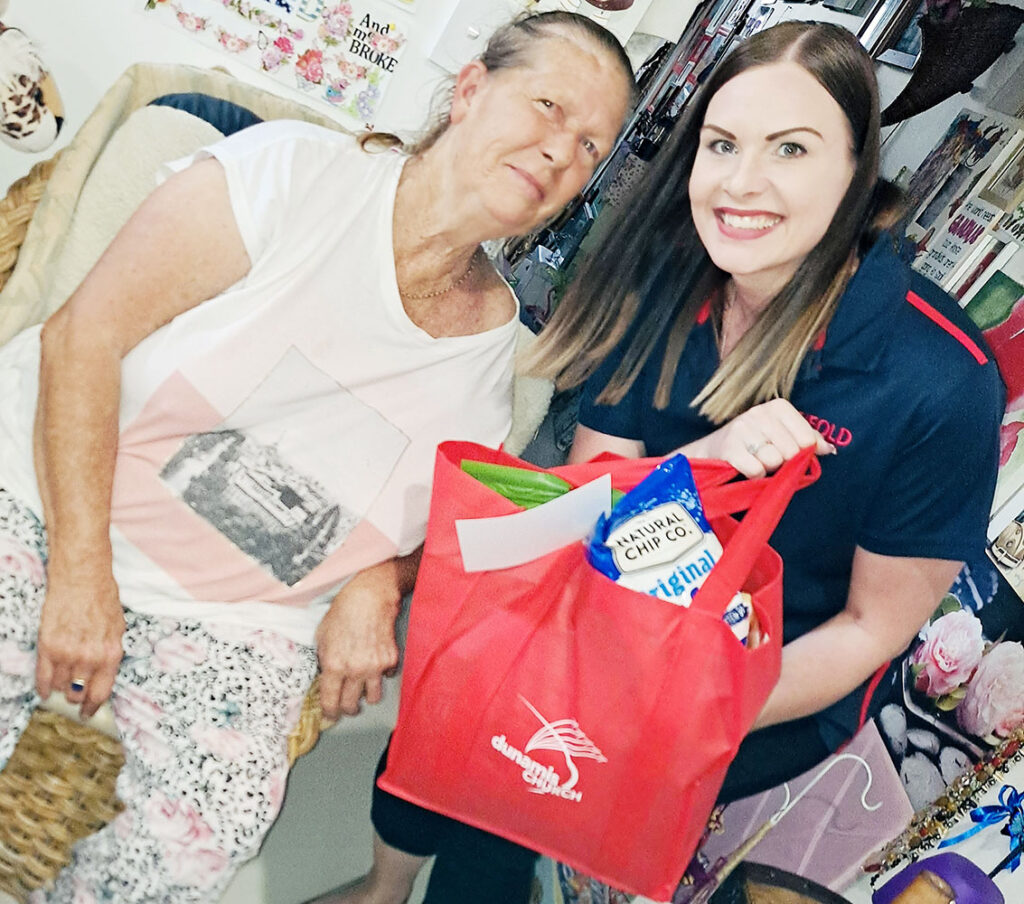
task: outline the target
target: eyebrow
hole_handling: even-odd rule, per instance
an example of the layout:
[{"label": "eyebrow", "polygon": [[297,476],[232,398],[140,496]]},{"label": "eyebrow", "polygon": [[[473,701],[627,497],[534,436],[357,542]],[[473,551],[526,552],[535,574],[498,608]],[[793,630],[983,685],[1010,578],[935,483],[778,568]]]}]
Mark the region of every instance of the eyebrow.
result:
[{"label": "eyebrow", "polygon": [[[808,126],[798,126],[772,133],[766,136],[766,141],[773,141],[790,133],[803,131],[811,133],[824,140],[820,132],[813,128]],[[710,123],[705,123],[701,129],[710,129],[720,134],[724,137],[731,140],[735,140],[736,136],[727,130]]]}]

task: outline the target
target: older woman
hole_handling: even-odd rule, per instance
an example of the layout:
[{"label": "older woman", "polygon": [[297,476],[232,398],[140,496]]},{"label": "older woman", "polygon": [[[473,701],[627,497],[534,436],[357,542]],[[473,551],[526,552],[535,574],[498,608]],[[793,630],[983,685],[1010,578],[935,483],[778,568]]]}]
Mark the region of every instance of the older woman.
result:
[{"label": "older woman", "polygon": [[110,826],[82,842],[45,901],[214,901],[238,865],[254,854],[279,808],[286,771],[285,740],[319,662],[324,710],[332,716],[380,699],[381,675],[397,663],[393,623],[424,533],[434,447],[451,436],[500,443],[508,429],[517,301],[480,249],[481,241],[533,230],[577,194],[615,141],[632,96],[632,71],[615,38],[583,17],[549,13],[501,30],[485,54],[458,73],[447,123],[417,153],[401,154],[307,125],[280,121],[247,129],[172,167],[176,172],[145,201],[62,309],[0,350],[0,381],[8,391],[0,421],[0,529],[5,550],[0,585],[0,761],[5,762],[37,701],[60,689],[88,715],[110,697],[127,758],[117,789],[127,808]]}]

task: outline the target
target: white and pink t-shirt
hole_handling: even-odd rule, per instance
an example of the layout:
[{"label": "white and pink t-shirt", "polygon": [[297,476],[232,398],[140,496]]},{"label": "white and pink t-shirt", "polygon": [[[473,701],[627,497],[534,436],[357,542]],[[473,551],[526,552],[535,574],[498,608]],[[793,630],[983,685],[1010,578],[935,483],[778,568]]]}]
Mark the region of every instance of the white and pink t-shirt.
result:
[{"label": "white and pink t-shirt", "polygon": [[[309,644],[329,600],[348,577],[371,564],[414,550],[424,538],[436,444],[451,437],[498,445],[509,431],[516,318],[488,333],[435,339],[408,320],[398,293],[392,249],[393,203],[404,157],[394,153],[367,153],[350,137],[304,123],[275,121],[246,129],[196,154],[216,157],[225,169],[234,214],[253,267],[232,288],[180,316],[142,341],[123,361],[119,446],[110,519],[115,573],[125,606],[155,614],[218,618],[281,631]],[[31,428],[38,363],[38,328],[32,328],[0,351],[0,389],[20,385],[20,417],[0,434],[0,484],[39,505],[31,467],[31,444],[15,432]]]}]

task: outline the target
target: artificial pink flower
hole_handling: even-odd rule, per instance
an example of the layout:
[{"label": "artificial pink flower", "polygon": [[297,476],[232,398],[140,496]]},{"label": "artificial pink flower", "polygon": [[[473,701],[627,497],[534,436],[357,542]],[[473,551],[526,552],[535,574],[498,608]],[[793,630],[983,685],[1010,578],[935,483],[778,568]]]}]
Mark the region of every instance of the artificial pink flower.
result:
[{"label": "artificial pink flower", "polygon": [[290,54],[294,52],[294,46],[289,38],[282,35],[275,39],[273,45],[285,54]]},{"label": "artificial pink flower", "polygon": [[917,689],[933,697],[938,697],[950,693],[966,681],[980,661],[984,650],[981,621],[967,609],[960,609],[942,616],[925,628],[923,641],[910,657],[912,665],[920,666],[915,683]]},{"label": "artificial pink flower", "polygon": [[1024,646],[1017,642],[1004,642],[994,645],[982,659],[966,689],[966,695],[957,708],[957,720],[962,728],[971,734],[981,737],[992,735],[1007,737],[1024,721]]}]

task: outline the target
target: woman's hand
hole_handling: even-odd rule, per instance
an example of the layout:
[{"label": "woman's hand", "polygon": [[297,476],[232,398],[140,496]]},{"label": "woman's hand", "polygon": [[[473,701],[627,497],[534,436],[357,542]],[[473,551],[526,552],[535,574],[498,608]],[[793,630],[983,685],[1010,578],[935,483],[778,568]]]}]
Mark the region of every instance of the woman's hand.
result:
[{"label": "woman's hand", "polygon": [[40,697],[45,700],[52,691],[62,691],[70,703],[80,703],[82,718],[90,718],[110,695],[123,654],[122,643],[125,621],[116,583],[112,576],[100,581],[77,580],[65,583],[51,581],[43,604],[39,630],[36,684]]},{"label": "woman's hand", "polygon": [[395,637],[395,624],[403,595],[412,589],[421,553],[419,549],[408,556],[380,563],[357,574],[338,593],[317,630],[317,647],[321,670],[320,681],[321,706],[325,716],[336,720],[341,714],[354,715],[359,714],[361,698],[373,705],[382,699],[382,678],[398,666],[399,652]]},{"label": "woman's hand", "polygon": [[835,454],[835,447],[813,428],[791,403],[783,399],[776,399],[752,407],[709,435],[677,450],[690,457],[722,459],[726,461],[746,477],[760,477],[774,471],[804,448],[814,447],[818,455]]}]

